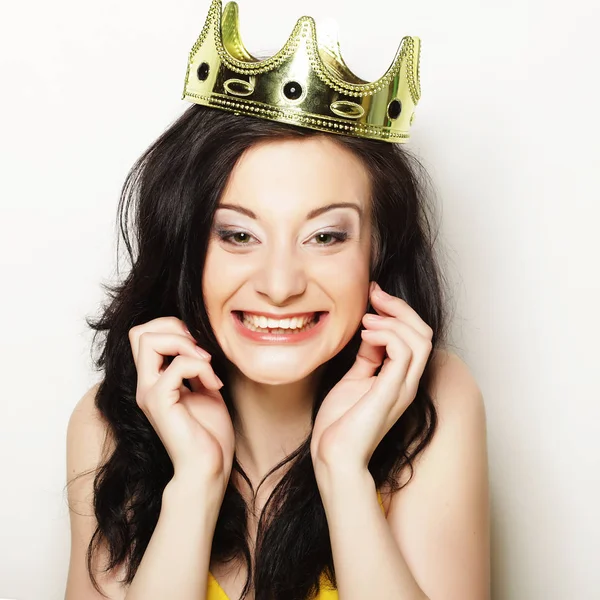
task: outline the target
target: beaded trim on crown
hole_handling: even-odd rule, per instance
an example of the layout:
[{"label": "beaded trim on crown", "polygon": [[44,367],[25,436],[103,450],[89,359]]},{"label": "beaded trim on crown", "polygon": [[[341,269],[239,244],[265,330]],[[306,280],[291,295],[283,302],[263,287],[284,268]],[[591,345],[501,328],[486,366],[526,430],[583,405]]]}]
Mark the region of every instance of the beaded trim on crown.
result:
[{"label": "beaded trim on crown", "polygon": [[417,104],[421,96],[419,75],[420,37],[403,36],[392,64],[381,78],[373,82],[365,81],[352,73],[342,58],[337,38],[331,33],[319,30],[318,38],[314,19],[307,16],[300,17],[282,49],[268,59],[260,60],[251,55],[242,42],[239,29],[238,4],[230,1],[222,11],[221,0],[212,0],[205,24],[189,55],[182,99],[232,112],[329,132],[399,143],[408,142]]}]

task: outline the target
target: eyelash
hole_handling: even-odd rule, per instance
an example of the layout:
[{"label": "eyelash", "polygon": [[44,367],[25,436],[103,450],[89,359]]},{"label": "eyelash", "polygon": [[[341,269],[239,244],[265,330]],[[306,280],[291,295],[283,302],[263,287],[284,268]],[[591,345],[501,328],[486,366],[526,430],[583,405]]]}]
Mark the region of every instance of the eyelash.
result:
[{"label": "eyelash", "polygon": [[[234,235],[242,233],[248,235],[244,230],[234,230],[217,228],[216,232],[220,239],[226,243],[240,247],[240,246],[249,245],[247,242],[237,243],[230,240]],[[316,237],[322,235],[327,235],[332,236],[335,240],[335,242],[326,244],[316,244],[327,247],[336,245],[345,241],[349,238],[349,233],[346,231],[323,231],[316,234],[312,237]]]}]

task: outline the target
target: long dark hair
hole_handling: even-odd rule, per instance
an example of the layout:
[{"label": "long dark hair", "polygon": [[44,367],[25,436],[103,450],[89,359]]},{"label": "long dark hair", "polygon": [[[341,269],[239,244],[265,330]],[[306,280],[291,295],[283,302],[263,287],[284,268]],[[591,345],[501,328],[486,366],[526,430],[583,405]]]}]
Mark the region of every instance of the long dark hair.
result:
[{"label": "long dark hair", "polygon": [[[104,374],[94,402],[108,424],[115,446],[111,456],[99,467],[94,480],[94,509],[98,525],[87,551],[87,567],[95,588],[101,592],[92,571],[93,559],[102,542],[109,549],[108,571],[124,565],[126,576],[122,583],[131,583],[157,523],[164,488],[173,475],[173,467],[164,446],[136,402],[136,373],[128,338],[129,328],[164,315],[182,318],[200,345],[213,355],[212,366],[226,385],[220,390],[234,420],[235,416],[227,379],[228,362],[217,343],[203,303],[201,282],[213,213],[231,171],[244,151],[262,140],[327,135],[362,159],[371,177],[375,254],[370,275],[388,292],[405,300],[433,330],[433,349],[414,401],[377,447],[368,466],[378,489],[386,482],[394,491],[403,486],[398,480],[405,467],[411,476],[413,459],[428,445],[435,431],[437,419],[434,404],[427,390],[434,351],[444,342],[447,325],[446,286],[436,256],[435,210],[431,198],[432,184],[421,162],[403,147],[389,143],[320,132],[251,117],[242,116],[193,104],[142,153],[127,175],[119,200],[118,223],[131,267],[121,282],[102,285],[108,296],[98,318],[86,320],[95,333],[92,348],[98,351],[93,365]],[[212,557],[217,561],[246,560],[248,575],[242,598],[254,584],[256,600],[304,600],[317,592],[321,572],[337,586],[327,523],[311,461],[310,436],[270,473],[287,464],[289,469],[275,487],[260,518],[253,566],[248,542],[246,501],[230,481],[226,490],[212,541]],[[359,330],[346,346],[324,366],[313,411],[313,421],[323,398],[352,365],[361,341]],[[233,468],[251,484],[234,456]]]}]

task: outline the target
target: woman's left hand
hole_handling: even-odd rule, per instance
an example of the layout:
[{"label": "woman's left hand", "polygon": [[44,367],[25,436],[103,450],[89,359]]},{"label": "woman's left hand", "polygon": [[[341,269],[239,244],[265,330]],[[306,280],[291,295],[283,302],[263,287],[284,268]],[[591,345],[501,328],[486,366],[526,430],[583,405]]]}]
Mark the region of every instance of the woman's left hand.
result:
[{"label": "woman's left hand", "polygon": [[[315,472],[323,467],[341,470],[365,470],[376,447],[414,399],[432,347],[432,330],[404,300],[385,293],[374,281],[370,288],[371,304],[379,315],[365,314],[362,321],[366,329],[361,332],[362,340],[355,362],[351,368],[327,395],[317,413],[312,433],[311,452]],[[373,375],[383,360],[383,366],[378,375]]]}]

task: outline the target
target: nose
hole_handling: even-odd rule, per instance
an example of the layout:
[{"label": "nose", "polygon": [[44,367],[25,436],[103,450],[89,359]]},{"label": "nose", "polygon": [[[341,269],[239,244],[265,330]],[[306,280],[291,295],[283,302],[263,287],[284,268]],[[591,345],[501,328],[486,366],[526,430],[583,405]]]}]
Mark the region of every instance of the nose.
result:
[{"label": "nose", "polygon": [[297,296],[302,295],[306,289],[307,279],[304,264],[293,248],[279,246],[275,249],[272,249],[265,253],[264,259],[255,275],[255,289],[259,294],[267,296],[270,302],[275,305],[284,306],[291,304]]}]

